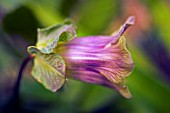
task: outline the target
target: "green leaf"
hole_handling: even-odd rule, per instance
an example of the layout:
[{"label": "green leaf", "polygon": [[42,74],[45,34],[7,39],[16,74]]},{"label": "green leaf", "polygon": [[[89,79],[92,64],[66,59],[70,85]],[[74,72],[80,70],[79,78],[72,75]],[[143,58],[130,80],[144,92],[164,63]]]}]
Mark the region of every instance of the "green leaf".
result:
[{"label": "green leaf", "polygon": [[45,54],[41,52],[35,46],[32,46],[28,47],[28,52],[35,55],[34,64],[34,66],[32,70],[32,74],[35,79],[42,84],[48,89],[54,92],[61,88],[65,82],[66,80],[65,74],[65,70],[66,66],[64,61],[62,57],[55,53]]},{"label": "green leaf", "polygon": [[62,24],[51,26],[47,28],[42,29],[38,29],[38,40],[36,45],[39,50],[43,53],[44,53],[48,54],[52,52],[55,47],[56,47],[59,42],[66,42],[71,40],[75,38],[76,37],[76,33],[74,25],[67,21],[68,22],[66,22]]}]

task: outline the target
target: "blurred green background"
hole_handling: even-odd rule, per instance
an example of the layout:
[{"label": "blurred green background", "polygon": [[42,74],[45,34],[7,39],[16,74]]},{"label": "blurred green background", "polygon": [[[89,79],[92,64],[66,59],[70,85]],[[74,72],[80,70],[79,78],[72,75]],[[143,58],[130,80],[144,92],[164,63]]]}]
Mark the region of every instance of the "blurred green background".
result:
[{"label": "blurred green background", "polygon": [[20,93],[23,112],[38,113],[101,113],[170,113],[170,48],[170,1],[168,0],[0,0],[0,109],[2,109],[8,101],[11,96],[18,71],[24,58],[28,56],[26,50],[29,45],[35,45],[37,34],[37,28],[41,28],[60,23],[67,18],[71,18],[77,27],[77,31],[78,37],[94,35],[110,35],[111,33],[119,28],[128,16],[133,15],[136,17],[136,23],[125,34],[127,41],[127,46],[131,53],[135,63],[135,67],[133,73],[126,79],[126,83],[131,91],[133,96],[131,99],[125,99],[117,92],[107,88],[69,79],[65,86],[58,93],[53,93],[47,90],[33,79],[30,73],[32,65],[32,62],[29,63],[25,71],[21,84],[21,89]]}]

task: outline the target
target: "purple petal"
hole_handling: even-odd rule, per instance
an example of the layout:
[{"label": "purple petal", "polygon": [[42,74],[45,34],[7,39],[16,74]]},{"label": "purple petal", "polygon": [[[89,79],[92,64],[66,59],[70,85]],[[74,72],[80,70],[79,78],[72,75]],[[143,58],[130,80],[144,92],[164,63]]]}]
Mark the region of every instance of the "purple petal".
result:
[{"label": "purple petal", "polygon": [[75,79],[80,80],[87,83],[102,85],[104,86],[118,90],[120,94],[121,93],[124,97],[128,98],[131,98],[132,96],[128,89],[128,87],[123,84],[119,83],[121,84],[114,84],[109,81],[105,77],[100,74],[101,73],[93,69],[89,68],[80,68],[82,69],[78,68],[80,69],[75,69],[73,72],[73,68],[69,73],[69,75],[73,75],[71,77]]},{"label": "purple petal", "polygon": [[126,45],[126,41],[124,37],[122,35],[128,27],[134,23],[134,17],[129,17],[120,29],[111,36],[93,36],[78,38],[76,38],[69,42],[64,44],[64,45],[58,47],[53,51],[61,55],[65,59],[67,67],[67,74],[72,77],[79,80],[90,83],[103,85],[109,87],[117,89],[122,95],[128,98],[131,97],[131,96],[127,88],[123,83],[124,83],[124,78],[130,74],[132,72],[134,64],[129,51],[127,50]]}]

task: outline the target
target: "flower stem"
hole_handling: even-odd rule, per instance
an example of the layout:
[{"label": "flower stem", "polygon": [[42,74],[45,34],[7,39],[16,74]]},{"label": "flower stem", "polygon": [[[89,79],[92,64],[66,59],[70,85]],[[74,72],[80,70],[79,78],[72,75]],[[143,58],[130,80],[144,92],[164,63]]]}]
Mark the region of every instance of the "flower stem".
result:
[{"label": "flower stem", "polygon": [[31,59],[35,57],[32,55],[31,55],[26,58],[24,60],[20,68],[17,78],[16,82],[14,86],[14,91],[13,92],[12,99],[17,100],[19,99],[19,95],[20,85],[22,77],[22,74],[26,66]]},{"label": "flower stem", "polygon": [[31,55],[26,58],[24,60],[20,68],[17,78],[16,83],[15,82],[13,93],[8,103],[4,106],[2,111],[5,113],[9,113],[18,112],[18,113],[22,111],[22,107],[20,105],[21,102],[20,101],[19,95],[21,80],[23,75],[22,74],[26,66],[30,60],[34,58],[34,55]]}]

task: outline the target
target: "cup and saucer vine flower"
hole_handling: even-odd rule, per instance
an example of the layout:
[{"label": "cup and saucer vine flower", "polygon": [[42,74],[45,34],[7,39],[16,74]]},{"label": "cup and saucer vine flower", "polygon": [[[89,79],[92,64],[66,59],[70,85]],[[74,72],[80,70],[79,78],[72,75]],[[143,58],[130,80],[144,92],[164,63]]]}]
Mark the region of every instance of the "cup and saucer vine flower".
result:
[{"label": "cup and saucer vine flower", "polygon": [[74,25],[68,22],[42,29],[38,29],[38,40],[35,46],[28,46],[28,52],[32,55],[34,55],[34,65],[32,70],[32,74],[35,79],[48,89],[55,92],[62,87],[69,77],[70,78],[93,84],[96,84],[108,87],[116,90],[120,92],[124,97],[129,98],[131,97],[131,94],[127,87],[124,83],[124,79],[132,72],[134,65],[130,52],[126,49],[126,40],[124,36],[122,36],[126,29],[130,26],[134,24],[135,18],[131,15],[120,28],[120,29],[109,36],[90,36],[77,38],[75,29]]}]

